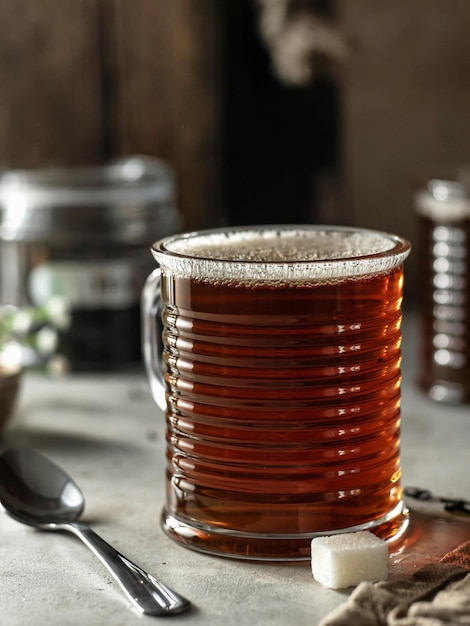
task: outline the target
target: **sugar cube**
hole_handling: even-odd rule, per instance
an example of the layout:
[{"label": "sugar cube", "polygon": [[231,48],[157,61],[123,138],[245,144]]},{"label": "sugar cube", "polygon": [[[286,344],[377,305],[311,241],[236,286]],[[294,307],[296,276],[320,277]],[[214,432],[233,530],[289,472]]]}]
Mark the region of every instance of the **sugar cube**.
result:
[{"label": "sugar cube", "polygon": [[363,581],[374,582],[387,578],[388,554],[387,543],[367,530],[351,533],[343,533],[327,536],[322,536],[314,538],[311,543],[312,572],[315,579],[325,586],[334,589],[338,589],[356,585]]}]

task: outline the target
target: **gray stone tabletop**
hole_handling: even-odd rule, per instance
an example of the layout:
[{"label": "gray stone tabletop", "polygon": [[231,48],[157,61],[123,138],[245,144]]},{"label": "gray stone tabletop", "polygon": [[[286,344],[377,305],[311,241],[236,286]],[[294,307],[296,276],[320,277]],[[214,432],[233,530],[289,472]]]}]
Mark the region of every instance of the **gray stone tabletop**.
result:
[{"label": "gray stone tabletop", "polygon": [[[348,592],[328,590],[313,580],[309,563],[257,563],[207,556],[178,546],[163,534],[158,521],[163,501],[164,467],[164,424],[162,414],[152,401],[143,372],[126,375],[77,375],[53,380],[34,373],[26,375],[16,413],[4,432],[2,445],[29,445],[49,455],[77,480],[88,500],[83,520],[126,556],[193,601],[195,608],[189,613],[168,618],[172,624],[242,626],[285,625],[312,626],[347,597]],[[0,578],[0,609],[2,626],[47,626],[127,626],[147,624],[160,618],[140,616],[130,605],[110,575],[86,547],[71,534],[45,533],[17,524],[0,509],[0,548],[2,572]],[[441,495],[470,498],[470,473],[468,469],[470,430],[470,407],[437,406],[415,388],[416,329],[414,317],[405,313],[403,352],[402,454],[403,484],[429,488]],[[404,543],[391,551],[391,575],[404,575],[470,537],[470,522],[460,518],[426,518],[425,522],[412,511],[410,532]]]}]

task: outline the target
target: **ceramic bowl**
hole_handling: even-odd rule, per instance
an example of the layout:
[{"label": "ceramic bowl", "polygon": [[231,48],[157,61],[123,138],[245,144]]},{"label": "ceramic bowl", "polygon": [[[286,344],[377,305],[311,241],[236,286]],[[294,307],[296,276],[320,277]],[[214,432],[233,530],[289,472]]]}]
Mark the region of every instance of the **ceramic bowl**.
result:
[{"label": "ceramic bowl", "polygon": [[2,431],[5,424],[11,415],[14,409],[20,385],[21,371],[19,368],[2,365],[0,363],[0,431]]}]

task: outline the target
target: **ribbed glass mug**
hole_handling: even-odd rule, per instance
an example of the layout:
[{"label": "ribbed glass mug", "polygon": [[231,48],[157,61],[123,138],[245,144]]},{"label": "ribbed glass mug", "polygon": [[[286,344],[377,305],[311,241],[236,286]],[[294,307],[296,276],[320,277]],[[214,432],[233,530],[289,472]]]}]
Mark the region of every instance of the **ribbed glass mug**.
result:
[{"label": "ribbed glass mug", "polygon": [[403,263],[411,248],[407,241],[397,236],[363,229],[320,226],[266,226],[199,231],[166,238],[153,245],[152,252],[159,266],[148,279],[143,294],[144,337],[143,348],[151,388],[157,404],[166,412],[167,436],[166,502],[162,515],[163,530],[180,543],[199,551],[241,558],[282,560],[309,559],[311,539],[318,535],[367,529],[386,539],[396,536],[407,526],[407,512],[402,499],[400,459],[400,360]]}]

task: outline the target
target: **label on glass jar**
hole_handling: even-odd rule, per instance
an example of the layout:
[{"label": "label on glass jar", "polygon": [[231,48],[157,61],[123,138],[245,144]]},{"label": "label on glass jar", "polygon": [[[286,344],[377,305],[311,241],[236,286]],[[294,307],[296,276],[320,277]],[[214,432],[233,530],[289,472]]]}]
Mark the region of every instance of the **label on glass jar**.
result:
[{"label": "label on glass jar", "polygon": [[120,260],[68,261],[51,261],[45,262],[33,268],[29,275],[28,283],[29,293],[33,304],[38,305],[45,304],[52,296],[61,296],[67,299],[72,309],[118,309],[127,308],[139,302],[141,289],[148,270],[142,263]]}]

